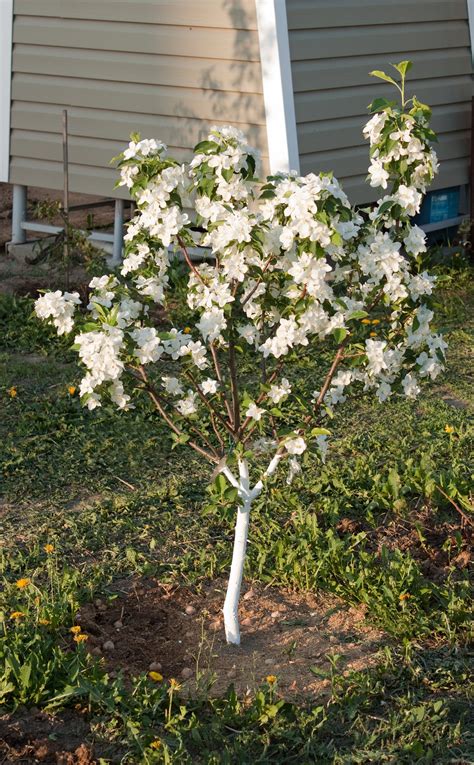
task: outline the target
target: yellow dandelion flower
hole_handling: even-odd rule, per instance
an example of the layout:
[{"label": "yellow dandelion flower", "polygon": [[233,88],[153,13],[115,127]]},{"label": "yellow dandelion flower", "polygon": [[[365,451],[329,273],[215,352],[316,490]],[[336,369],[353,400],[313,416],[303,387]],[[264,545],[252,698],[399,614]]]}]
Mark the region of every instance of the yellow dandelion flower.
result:
[{"label": "yellow dandelion flower", "polygon": [[48,554],[54,552],[54,545],[53,545],[49,543],[45,545],[44,544],[43,550]]},{"label": "yellow dandelion flower", "polygon": [[17,588],[22,589],[26,588],[30,583],[31,582],[30,578],[20,578],[20,579],[16,581],[16,584]]},{"label": "yellow dandelion flower", "polygon": [[15,611],[10,614],[10,618],[14,620],[18,620],[26,615],[23,612],[19,611]]},{"label": "yellow dandelion flower", "polygon": [[148,675],[150,679],[156,682],[160,682],[163,680],[163,676],[158,672],[154,671],[150,671]]},{"label": "yellow dandelion flower", "polygon": [[76,626],[71,627],[69,631],[75,635],[79,634],[80,633],[82,628],[78,625],[74,625]]},{"label": "yellow dandelion flower", "polygon": [[69,385],[67,389],[69,394],[72,396],[74,395],[76,391],[76,387],[73,385]]},{"label": "yellow dandelion flower", "polygon": [[8,395],[12,398],[16,397],[17,395],[17,389],[14,385],[7,390]]},{"label": "yellow dandelion flower", "polygon": [[156,739],[150,743],[149,747],[157,751],[162,745],[161,741],[160,739]]},{"label": "yellow dandelion flower", "polygon": [[87,641],[89,638],[90,637],[86,634],[83,633],[79,634],[75,634],[73,639],[77,644]]},{"label": "yellow dandelion flower", "polygon": [[178,681],[174,678],[171,678],[169,682],[170,682],[170,689],[173,690],[179,690],[181,686]]},{"label": "yellow dandelion flower", "polygon": [[370,335],[370,337],[376,337],[377,335],[377,333],[373,331],[369,333]]},{"label": "yellow dandelion flower", "polygon": [[381,322],[380,321],[379,319],[375,319],[371,321],[372,325],[377,325]]},{"label": "yellow dandelion flower", "polygon": [[447,424],[444,429],[446,433],[450,434],[454,433],[455,429],[454,426],[449,425]]},{"label": "yellow dandelion flower", "polygon": [[44,618],[40,618],[38,621],[39,624],[45,626],[49,625],[51,623],[50,620]]},{"label": "yellow dandelion flower", "polygon": [[274,675],[268,675],[266,678],[267,683],[271,684],[272,685],[276,683],[277,679],[278,678]]},{"label": "yellow dandelion flower", "polygon": [[402,602],[410,598],[412,596],[408,593],[403,593],[399,595],[399,600]]},{"label": "yellow dandelion flower", "polygon": [[367,325],[371,323],[371,320],[366,318],[365,318],[361,320],[361,323]]},{"label": "yellow dandelion flower", "polygon": [[186,326],[183,331],[184,334],[191,334],[191,330],[192,331],[190,327],[188,326]]}]

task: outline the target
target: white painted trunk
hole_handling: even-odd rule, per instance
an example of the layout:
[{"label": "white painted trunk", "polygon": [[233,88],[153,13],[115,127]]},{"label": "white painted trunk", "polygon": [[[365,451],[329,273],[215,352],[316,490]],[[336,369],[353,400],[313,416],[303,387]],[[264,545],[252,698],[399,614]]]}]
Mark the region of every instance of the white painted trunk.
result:
[{"label": "white painted trunk", "polygon": [[240,632],[238,614],[238,609],[248,535],[251,501],[248,497],[238,509],[235,528],[235,534],[232,561],[226,596],[223,609],[225,632],[227,642],[237,645],[240,645]]},{"label": "white painted trunk", "polygon": [[248,466],[247,460],[239,460],[239,479],[238,481],[226,465],[222,471],[233,487],[237,488],[241,503],[237,511],[233,553],[227,591],[223,609],[225,633],[227,642],[240,646],[240,632],[238,616],[238,609],[248,535],[250,512],[252,503],[261,493],[263,486],[263,479],[273,474],[282,458],[282,454],[277,452],[272,459],[267,469],[260,480],[255,484],[254,488],[250,489]]}]

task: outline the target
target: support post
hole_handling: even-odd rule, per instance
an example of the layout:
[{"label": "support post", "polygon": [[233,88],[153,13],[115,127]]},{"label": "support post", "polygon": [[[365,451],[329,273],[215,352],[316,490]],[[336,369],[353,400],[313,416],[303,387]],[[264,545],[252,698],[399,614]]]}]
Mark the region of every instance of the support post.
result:
[{"label": "support post", "polygon": [[27,187],[16,183],[13,187],[12,229],[12,244],[22,244],[26,242],[26,231],[22,228],[22,224],[26,221],[27,197]]},{"label": "support post", "polygon": [[124,200],[120,199],[115,199],[114,230],[112,264],[117,266],[121,261],[122,257],[123,239],[124,204]]}]

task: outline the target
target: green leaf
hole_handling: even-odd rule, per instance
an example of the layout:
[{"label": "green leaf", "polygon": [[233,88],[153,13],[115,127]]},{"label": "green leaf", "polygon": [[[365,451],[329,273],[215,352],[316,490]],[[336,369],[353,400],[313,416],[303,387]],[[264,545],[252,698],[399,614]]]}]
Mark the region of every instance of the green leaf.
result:
[{"label": "green leaf", "polygon": [[353,320],[360,319],[364,318],[368,316],[368,313],[364,310],[357,310],[353,312],[348,316],[348,320]]},{"label": "green leaf", "polygon": [[220,146],[215,142],[206,140],[198,143],[194,148],[194,153],[208,153],[217,150]]},{"label": "green leaf", "polygon": [[314,427],[310,432],[311,436],[315,437],[321,435],[331,435],[331,431],[325,428],[318,427]]},{"label": "green leaf", "polygon": [[402,78],[405,78],[406,74],[412,67],[412,63],[410,60],[407,60],[403,61],[398,64],[392,64],[393,67],[401,74]]},{"label": "green leaf", "polygon": [[338,345],[342,343],[347,335],[348,335],[348,330],[342,327],[333,330],[332,333]]},{"label": "green leaf", "polygon": [[384,72],[380,70],[374,70],[369,73],[370,76],[376,77],[392,84],[396,87],[398,88],[399,87],[397,82],[391,77]]},{"label": "green leaf", "polygon": [[375,98],[372,102],[368,107],[369,112],[372,113],[385,110],[385,109],[390,108],[396,105],[396,101],[391,101],[385,98]]},{"label": "green leaf", "polygon": [[314,666],[309,667],[309,668],[312,674],[320,678],[326,679],[330,677],[330,673],[325,670],[319,668]]}]

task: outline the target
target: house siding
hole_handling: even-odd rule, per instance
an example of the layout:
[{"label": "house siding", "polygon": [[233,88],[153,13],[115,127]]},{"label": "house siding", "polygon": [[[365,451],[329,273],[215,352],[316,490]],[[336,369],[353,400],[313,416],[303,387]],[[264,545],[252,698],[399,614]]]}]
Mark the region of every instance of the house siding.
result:
[{"label": "house siding", "polygon": [[83,0],[74,4],[68,0],[14,0],[10,165],[10,182],[60,189],[62,179],[61,112],[68,108],[70,176],[70,190],[109,196],[127,196],[127,190],[113,188],[118,175],[109,161],[122,150],[132,131],[163,140],[178,159],[189,157],[192,147],[207,134],[212,125],[232,123],[241,128],[261,151],[265,162],[268,154],[258,38],[254,0],[237,0],[230,4],[226,0],[161,2],[157,0]]},{"label": "house siding", "polygon": [[373,189],[365,182],[368,164],[368,146],[362,136],[362,128],[368,118],[367,105],[377,96],[392,96],[392,88],[367,75],[373,69],[390,70],[390,63],[411,59],[414,65],[409,75],[408,91],[433,106],[433,127],[440,139],[436,148],[441,161],[441,170],[432,188],[442,188],[469,182],[472,70],[468,17],[466,0],[417,0],[393,2],[386,0],[287,0],[287,10],[299,151],[302,173],[333,170],[355,203],[370,202],[377,198],[380,190]]}]

